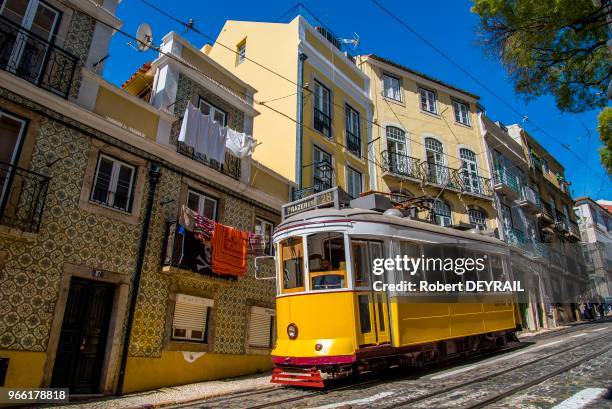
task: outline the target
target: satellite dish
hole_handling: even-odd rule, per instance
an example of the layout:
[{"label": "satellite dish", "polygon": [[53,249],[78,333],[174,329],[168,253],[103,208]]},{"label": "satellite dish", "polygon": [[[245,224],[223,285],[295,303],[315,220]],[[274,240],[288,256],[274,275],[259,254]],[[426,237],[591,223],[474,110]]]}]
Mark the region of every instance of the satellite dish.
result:
[{"label": "satellite dish", "polygon": [[153,42],[152,31],[151,26],[147,23],[141,23],[138,27],[136,36],[138,41],[137,47],[139,51],[143,52],[149,50],[149,49]]}]

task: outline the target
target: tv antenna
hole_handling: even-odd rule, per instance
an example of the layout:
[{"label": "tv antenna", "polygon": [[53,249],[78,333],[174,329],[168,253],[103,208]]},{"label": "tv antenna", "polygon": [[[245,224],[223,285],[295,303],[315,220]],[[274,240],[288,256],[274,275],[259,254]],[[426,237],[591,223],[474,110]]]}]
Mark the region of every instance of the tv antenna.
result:
[{"label": "tv antenna", "polygon": [[360,39],[359,35],[355,32],[353,38],[343,38],[338,40],[343,44],[352,44],[353,46],[353,50],[354,50],[358,47],[360,43]]}]

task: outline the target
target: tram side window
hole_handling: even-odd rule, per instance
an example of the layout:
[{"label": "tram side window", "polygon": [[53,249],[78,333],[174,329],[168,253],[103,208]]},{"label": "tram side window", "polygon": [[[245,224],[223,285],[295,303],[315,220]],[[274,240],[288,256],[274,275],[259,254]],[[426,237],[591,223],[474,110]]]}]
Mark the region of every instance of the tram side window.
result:
[{"label": "tram side window", "polygon": [[442,270],[444,255],[443,247],[439,244],[423,244],[423,251],[426,263],[425,267],[427,278],[427,282],[431,284],[432,283],[440,282],[441,284],[445,284],[445,275],[443,269]]},{"label": "tram side window", "polygon": [[301,237],[292,237],[282,241],[280,244],[282,258],[281,259],[281,263],[283,274],[283,292],[290,292],[303,290],[304,286],[303,255],[304,257],[303,240]]},{"label": "tram side window", "polygon": [[[471,261],[479,257],[482,257],[482,255],[476,252],[471,251],[466,249],[460,248],[460,258],[464,258],[466,261],[464,261],[464,269],[465,271],[462,276],[464,282],[469,281],[478,281],[478,276],[479,274],[476,267],[475,261]],[[468,269],[467,261],[470,260],[469,268]]]},{"label": "tram side window", "polygon": [[315,291],[320,290],[346,288],[346,260],[344,238],[340,233],[327,232],[315,234],[308,236],[307,243],[311,290]]},{"label": "tram side window", "polygon": [[[419,259],[423,253],[420,245],[419,244],[407,241],[400,241],[400,255],[403,259],[404,255],[408,256],[409,259]],[[419,268],[414,274],[412,270],[409,271],[405,269],[403,271],[403,277],[401,277],[404,281],[416,283],[418,290],[419,286],[419,282],[425,280],[425,274],[423,268]],[[399,282],[399,277],[395,279]]]},{"label": "tram side window", "polygon": [[353,257],[353,271],[355,287],[368,287],[370,284],[370,277],[374,259],[381,258],[383,257],[382,243],[375,241],[353,240],[351,245]]},{"label": "tram side window", "polygon": [[504,271],[503,264],[504,261],[502,256],[493,254],[489,255],[491,265],[492,279],[496,281],[506,281],[508,278],[506,272]]},{"label": "tram side window", "polygon": [[458,259],[461,258],[467,257],[463,249],[461,249],[454,245],[449,245],[447,246],[443,246],[443,256],[444,264],[446,264],[448,260],[453,260],[454,265],[452,266],[455,268],[448,268],[448,266],[444,267],[443,264],[445,280],[447,284],[454,284],[461,283],[462,279],[462,275],[457,274],[457,270],[456,265]]}]

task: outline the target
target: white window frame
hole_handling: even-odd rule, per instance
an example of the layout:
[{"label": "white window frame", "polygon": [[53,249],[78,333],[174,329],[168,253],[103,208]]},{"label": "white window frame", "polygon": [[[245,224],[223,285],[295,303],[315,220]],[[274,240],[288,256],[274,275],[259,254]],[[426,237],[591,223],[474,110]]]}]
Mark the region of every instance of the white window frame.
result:
[{"label": "white window frame", "polygon": [[[89,201],[102,206],[129,213],[131,211],[132,193],[136,176],[136,167],[123,161],[102,153],[100,152],[96,166],[96,171],[93,178],[91,191]],[[97,201],[93,199],[99,174],[100,165],[103,158],[113,163],[109,183],[106,202]],[[116,190],[121,166],[124,166],[130,168],[132,172],[128,189],[128,194],[126,202],[126,208],[122,209],[114,206]]]},{"label": "white window frame", "polygon": [[[358,171],[349,165],[346,165],[345,170],[346,168],[345,174],[346,172],[346,181],[347,193],[353,197],[355,198],[359,197],[359,194],[363,192],[363,173]],[[351,176],[355,176],[358,175],[358,179],[353,179],[353,183],[355,180],[359,180],[360,190],[356,195],[353,195],[349,190],[349,179],[352,179]],[[352,173],[353,175],[350,174]]]},{"label": "white window frame", "polygon": [[356,153],[348,148],[348,134],[347,137],[347,150],[352,153],[357,154],[360,158],[362,147],[361,138],[360,117],[360,113],[356,110],[346,103],[345,110],[345,123],[347,128],[346,131],[351,133],[358,139],[359,143],[359,149]]},{"label": "white window frame", "polygon": [[200,96],[198,102],[198,109],[200,109],[200,111],[203,104],[208,106],[209,108],[209,112],[208,116],[214,121],[215,115],[216,114],[218,113],[223,115],[223,122],[219,125],[226,126],[227,122],[228,113],[220,108],[211,103],[204,98]]},{"label": "white window frame", "polygon": [[[196,342],[205,344],[209,343],[207,338],[209,333],[211,312],[210,309],[214,307],[214,300],[206,298],[179,293],[177,293],[175,297],[174,311],[172,316],[171,339],[177,341],[181,341]],[[190,306],[182,307],[195,312],[199,309],[202,309],[204,323],[203,325],[201,337],[194,337],[192,332],[199,330],[199,328],[180,323],[177,324],[177,319],[176,314],[179,303],[187,304]],[[175,330],[185,330],[185,336],[179,336],[175,335]]]},{"label": "white window frame", "polygon": [[271,222],[256,215],[255,220],[255,231],[257,231],[257,227],[258,223],[262,225],[261,233],[263,236],[265,242],[265,236],[266,226],[271,226],[271,233],[269,238],[265,243],[268,248],[265,252],[266,255],[273,255],[274,251],[274,247],[272,241],[272,235],[274,228],[274,223]]},{"label": "white window frame", "polygon": [[459,100],[453,99],[452,102],[455,119],[457,123],[468,126],[471,126],[469,104],[465,102]]},{"label": "white window frame", "polygon": [[[401,80],[397,77],[389,74],[383,73],[382,87],[383,89],[382,95],[387,98],[400,102],[402,102],[402,91]],[[393,85],[397,84],[397,88]]]},{"label": "white window frame", "polygon": [[437,102],[437,93],[434,91],[423,87],[419,87],[419,107],[421,111],[428,113],[438,115]]},{"label": "white window frame", "polygon": [[[438,198],[437,202],[434,202],[434,215],[435,223],[440,226],[444,227],[448,227],[452,225],[452,209],[448,203]],[[448,213],[450,214],[446,215],[440,214],[436,212],[436,203],[438,203],[442,204],[446,207],[448,208]]]},{"label": "white window frame", "polygon": [[[468,210],[468,215],[470,224],[473,224],[477,226],[481,226],[484,229],[488,228],[487,227],[487,218],[485,212],[479,209],[471,208],[469,209]],[[473,214],[478,214],[478,217],[472,217]],[[478,223],[477,219],[481,219],[482,223]]]},{"label": "white window frame", "polygon": [[237,54],[238,58],[237,61],[237,65],[242,64],[245,60],[246,62],[246,40],[242,40],[237,47]]},{"label": "white window frame", "polygon": [[[256,306],[251,306],[249,314],[249,325],[247,329],[248,335],[248,348],[265,349],[272,349],[275,341],[276,323],[276,313],[274,309]],[[253,336],[253,332],[258,328],[254,328],[253,324],[255,323],[255,315],[263,316],[264,320],[266,317],[269,321],[267,346],[260,343],[254,343]]]},{"label": "white window frame", "polygon": [[213,214],[214,212],[213,220],[217,220],[218,214],[218,206],[219,202],[218,199],[206,194],[200,192],[194,189],[188,188],[186,202],[185,204],[188,205],[189,201],[189,195],[192,194],[198,197],[198,209],[197,213],[202,216],[204,216],[204,212],[205,206],[206,201],[212,201],[214,204],[214,209]]}]

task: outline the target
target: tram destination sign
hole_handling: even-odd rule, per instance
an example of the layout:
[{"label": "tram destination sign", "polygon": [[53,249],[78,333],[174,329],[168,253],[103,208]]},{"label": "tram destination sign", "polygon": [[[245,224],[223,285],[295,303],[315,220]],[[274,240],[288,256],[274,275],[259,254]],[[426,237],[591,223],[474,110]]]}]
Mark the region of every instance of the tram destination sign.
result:
[{"label": "tram destination sign", "polygon": [[348,194],[337,187],[336,187],[311,195],[299,200],[291,202],[283,206],[283,219],[299,213],[323,207],[331,207],[340,208],[340,205],[347,203],[351,200]]}]

